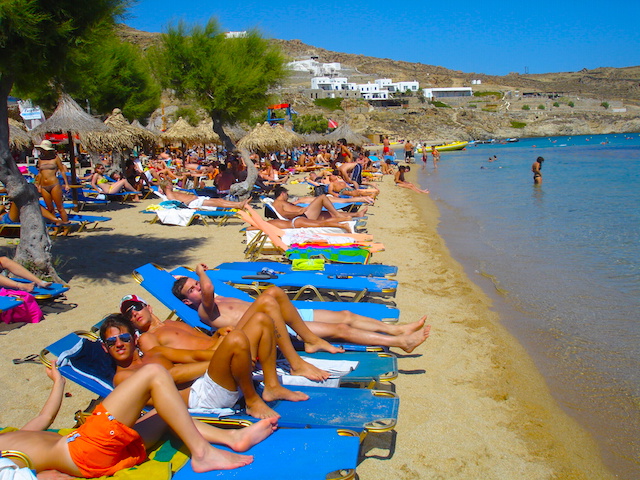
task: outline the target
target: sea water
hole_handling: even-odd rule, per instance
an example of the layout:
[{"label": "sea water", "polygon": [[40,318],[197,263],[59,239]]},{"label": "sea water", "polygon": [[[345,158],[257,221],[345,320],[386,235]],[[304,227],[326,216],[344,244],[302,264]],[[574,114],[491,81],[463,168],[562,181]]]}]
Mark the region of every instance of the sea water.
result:
[{"label": "sea water", "polygon": [[[465,267],[470,277],[490,294],[504,324],[529,351],[561,406],[593,434],[600,445],[606,464],[622,478],[640,478],[640,134],[611,135],[525,139],[513,144],[468,146],[464,151],[442,153],[439,168],[434,171],[430,154],[427,166],[423,169],[420,154],[416,155],[419,185],[429,188],[441,212],[440,232],[452,253]],[[531,165],[538,156],[544,157],[542,185],[534,186]]]}]

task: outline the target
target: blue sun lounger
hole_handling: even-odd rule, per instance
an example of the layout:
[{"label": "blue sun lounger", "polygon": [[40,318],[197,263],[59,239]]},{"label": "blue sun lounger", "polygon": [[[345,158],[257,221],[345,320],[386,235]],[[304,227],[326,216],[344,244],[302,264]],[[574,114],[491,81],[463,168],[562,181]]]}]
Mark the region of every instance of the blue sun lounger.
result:
[{"label": "blue sun lounger", "polygon": [[[396,276],[399,267],[394,266],[377,264],[335,264],[325,263],[323,270],[316,271],[328,276],[384,277]],[[215,269],[226,270],[238,270],[258,273],[265,269],[273,270],[277,273],[282,274],[294,272],[292,264],[288,263],[261,261],[263,262],[228,262],[218,265]]]},{"label": "blue sun lounger", "polygon": [[[346,428],[359,432],[376,432],[389,431],[395,427],[399,406],[399,397],[393,392],[354,388],[297,387],[291,387],[306,393],[311,397],[307,401],[301,402],[278,401],[269,403],[270,407],[280,414],[279,425],[286,428]],[[102,348],[101,344],[95,341],[96,335],[88,332],[73,332],[42,350],[39,358],[46,364],[50,364],[49,354],[56,356],[59,370],[62,375],[98,395],[105,397],[111,392],[115,365],[112,359]],[[257,421],[243,410],[226,409],[224,417],[252,422]],[[195,418],[220,418],[217,414],[193,413]]]},{"label": "blue sun lounger", "polygon": [[[168,308],[175,312],[178,317],[193,327],[210,331],[210,327],[199,320],[197,312],[174,296],[171,289],[175,279],[172,274],[181,275],[196,275],[191,271],[183,267],[170,273],[152,264],[146,264],[132,272],[137,282]],[[356,360],[361,362],[356,370],[343,377],[344,381],[353,382],[390,381],[397,377],[397,358],[392,354],[380,352],[381,347],[377,347],[374,352],[367,352],[363,345],[341,345],[353,351],[341,354],[335,354],[333,358],[338,358],[348,360]],[[252,299],[241,298],[244,293],[223,284],[217,284],[214,289],[224,289],[218,292],[222,295],[252,301]],[[331,304],[333,302],[296,302],[294,306],[302,304],[305,309],[309,303]],[[316,358],[322,358],[322,353],[306,354],[304,355]],[[342,358],[348,353],[353,355]]]},{"label": "blue sun lounger", "polygon": [[0,296],[0,311],[6,311],[11,309],[19,305],[24,302],[20,299],[15,297],[9,296]]},{"label": "blue sun lounger", "polygon": [[[50,299],[55,298],[61,295],[65,292],[69,290],[69,285],[57,283],[53,283],[47,288],[36,286],[31,293],[35,298],[37,300],[46,300]],[[30,282],[25,279],[13,277],[11,279],[17,282],[28,283]]]},{"label": "blue sun lounger", "polygon": [[254,462],[239,469],[201,473],[195,473],[192,468],[190,459],[172,478],[176,480],[206,480],[215,479],[258,480],[290,479],[301,480],[350,479],[355,477],[359,447],[359,439],[351,433],[329,429],[323,430],[281,429],[243,454],[254,455]]},{"label": "blue sun lounger", "polygon": [[258,275],[254,273],[235,270],[227,270],[211,269],[207,271],[209,277],[259,294],[271,285],[279,286],[292,296],[295,301],[307,292],[312,292],[318,300],[324,301],[324,295],[331,294],[338,299],[347,298],[351,301],[358,302],[368,295],[383,296],[395,296],[398,282],[390,279],[374,277],[330,278],[322,273],[309,271],[287,273],[282,275]]}]

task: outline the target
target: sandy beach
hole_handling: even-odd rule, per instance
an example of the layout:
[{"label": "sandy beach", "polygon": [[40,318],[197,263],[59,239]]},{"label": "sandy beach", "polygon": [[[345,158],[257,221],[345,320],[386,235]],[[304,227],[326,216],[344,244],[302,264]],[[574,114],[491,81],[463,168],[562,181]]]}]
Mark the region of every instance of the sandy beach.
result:
[{"label": "sandy beach", "polygon": [[[465,274],[462,268],[451,256],[437,231],[439,210],[429,196],[393,186],[392,177],[383,178],[379,200],[369,210],[368,231],[386,245],[386,251],[374,254],[372,262],[399,266],[397,304],[401,311],[400,322],[414,321],[426,314],[432,327],[430,338],[410,355],[397,350],[400,375],[392,386],[401,398],[400,415],[395,432],[368,435],[362,445],[358,476],[364,480],[392,479],[525,479],[599,479],[614,478],[602,465],[595,442],[558,407],[526,352],[502,326],[487,297]],[[240,220],[231,221],[226,227],[195,225],[186,228],[148,224],[152,217],[139,211],[156,200],[146,200],[138,204],[117,205],[103,212],[113,219],[97,229],[54,240],[53,253],[58,261],[58,273],[72,285],[65,300],[45,307],[46,318],[42,323],[0,332],[0,352],[3,368],[0,374],[1,426],[20,426],[37,413],[48,394],[50,382],[40,364],[12,364],[12,359],[39,352],[42,348],[74,330],[87,329],[107,314],[116,311],[122,296],[134,292],[150,302],[161,319],[170,313],[136,284],[130,274],[134,268],[150,261],[167,268],[204,262],[213,267],[221,262],[241,260],[244,246]],[[54,427],[72,427],[74,411],[84,409],[95,395],[68,381],[68,394]],[[12,256],[12,247],[6,239],[0,239],[1,254]],[[291,185],[291,193],[307,193],[301,185]]]}]

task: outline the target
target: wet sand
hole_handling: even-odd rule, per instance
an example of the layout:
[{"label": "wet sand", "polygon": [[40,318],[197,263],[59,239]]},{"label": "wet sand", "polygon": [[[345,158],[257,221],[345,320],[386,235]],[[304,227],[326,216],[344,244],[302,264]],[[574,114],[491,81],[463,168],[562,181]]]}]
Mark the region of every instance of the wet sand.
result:
[{"label": "wet sand", "polygon": [[[500,324],[488,298],[464,273],[462,268],[450,255],[437,233],[438,209],[428,196],[393,186],[391,177],[384,178],[378,203],[369,210],[368,231],[386,245],[386,251],[374,254],[373,262],[399,266],[397,303],[401,310],[401,322],[413,321],[426,314],[432,327],[430,338],[409,356],[398,350],[400,375],[392,386],[401,398],[400,414],[396,432],[369,435],[363,442],[358,474],[361,479],[452,479],[562,478],[577,479],[614,478],[602,465],[594,442],[576,423],[560,410],[526,352]],[[151,216],[140,213],[142,206],[158,202],[148,200],[104,213],[114,219],[97,230],[54,241],[53,254],[60,260],[59,273],[72,285],[65,301],[46,308],[44,322],[0,333],[0,358],[4,367],[0,373],[0,399],[3,405],[0,426],[19,426],[35,415],[48,395],[50,383],[41,366],[32,364],[13,365],[11,359],[35,353],[72,330],[89,328],[106,314],[116,311],[121,297],[133,292],[148,300],[163,319],[169,312],[137,285],[130,275],[133,268],[151,261],[167,268],[203,261],[210,265],[242,259],[243,246],[239,220],[225,227],[194,225],[187,228],[148,224]],[[72,426],[74,411],[85,408],[94,395],[67,381],[67,397],[54,427]],[[292,185],[292,193],[306,192],[302,185]],[[11,246],[2,248],[2,254],[11,254]]]}]

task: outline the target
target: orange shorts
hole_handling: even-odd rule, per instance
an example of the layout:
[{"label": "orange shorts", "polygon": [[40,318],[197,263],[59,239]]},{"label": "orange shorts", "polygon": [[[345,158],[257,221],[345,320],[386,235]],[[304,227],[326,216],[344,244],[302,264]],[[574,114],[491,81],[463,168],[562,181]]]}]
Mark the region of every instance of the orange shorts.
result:
[{"label": "orange shorts", "polygon": [[90,478],[112,475],[119,470],[137,465],[147,458],[145,447],[141,437],[135,430],[121,423],[108,413],[100,403],[82,426],[67,436],[68,448],[72,459],[81,472],[83,477]]}]

